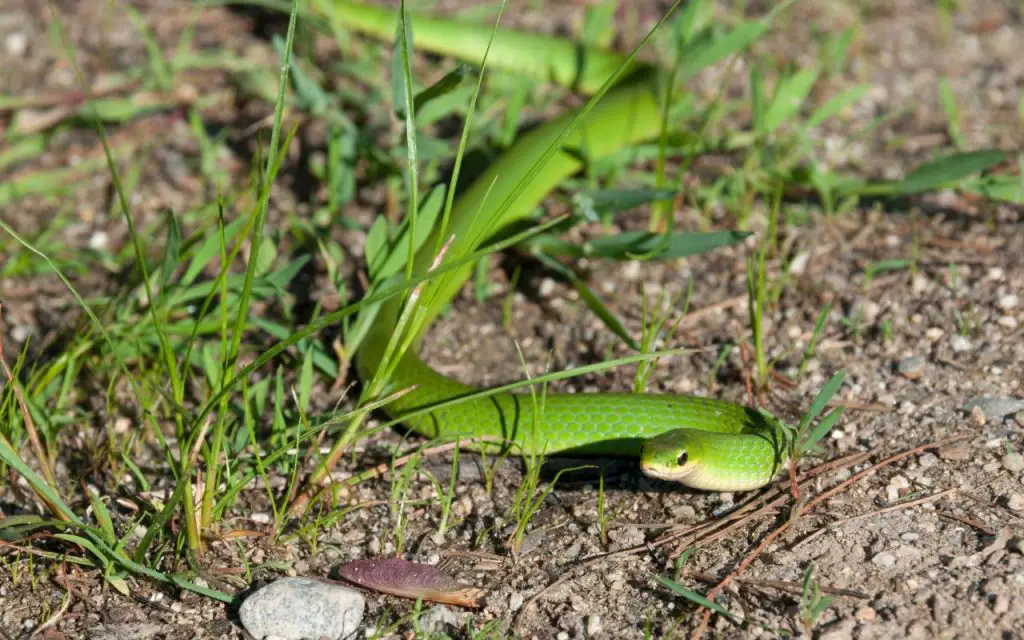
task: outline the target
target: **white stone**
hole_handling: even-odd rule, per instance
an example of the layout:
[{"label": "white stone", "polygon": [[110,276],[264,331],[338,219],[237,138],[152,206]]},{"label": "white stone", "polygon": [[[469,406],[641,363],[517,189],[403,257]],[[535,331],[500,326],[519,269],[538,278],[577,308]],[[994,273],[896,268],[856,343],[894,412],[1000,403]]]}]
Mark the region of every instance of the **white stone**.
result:
[{"label": "white stone", "polygon": [[13,57],[22,57],[27,50],[28,40],[26,34],[19,32],[12,32],[5,38],[4,45],[9,55]]},{"label": "white stone", "polygon": [[1024,470],[1024,455],[1015,452],[1005,455],[1002,459],[1002,465],[1007,471],[1014,472],[1018,472]]},{"label": "white stone", "polygon": [[419,623],[423,630],[430,634],[442,632],[444,626],[455,628],[459,627],[461,623],[460,617],[448,607],[443,605],[439,605],[433,607],[424,613],[419,619]]},{"label": "white stone", "polygon": [[1008,315],[1000,317],[997,321],[999,325],[1003,327],[1011,330],[1015,329],[1019,326],[1019,322],[1016,317]]},{"label": "white stone", "polygon": [[1013,511],[1024,511],[1024,494],[1018,493],[1011,493],[1007,501],[1007,507]]},{"label": "white stone", "polygon": [[524,596],[519,592],[513,592],[509,598],[509,608],[511,611],[515,611],[519,610],[522,606],[524,602]]},{"label": "white stone", "polygon": [[973,346],[969,338],[961,335],[954,335],[950,341],[952,350],[956,353],[964,353],[972,350]]},{"label": "white stone", "polygon": [[246,630],[254,637],[260,639],[272,637],[278,640],[302,640],[306,638],[327,638],[331,640],[340,640],[354,634],[362,620],[365,608],[365,599],[359,592],[340,585],[302,577],[291,577],[278,580],[252,593],[239,607],[239,617]]}]

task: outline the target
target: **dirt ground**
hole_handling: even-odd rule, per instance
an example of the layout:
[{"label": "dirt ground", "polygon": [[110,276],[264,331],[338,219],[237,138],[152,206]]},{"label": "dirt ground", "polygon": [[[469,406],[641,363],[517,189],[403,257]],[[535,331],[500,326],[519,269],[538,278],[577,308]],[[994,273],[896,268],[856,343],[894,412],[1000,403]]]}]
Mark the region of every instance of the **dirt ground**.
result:
[{"label": "dirt ground", "polygon": [[[872,202],[848,213],[783,230],[783,253],[799,265],[766,318],[769,349],[783,374],[795,374],[821,308],[832,304],[828,324],[805,374],[793,389],[776,383],[768,405],[786,419],[797,419],[821,385],[840,367],[848,372],[839,399],[850,407],[814,463],[871,450],[873,457],[808,480],[811,495],[869,468],[887,455],[938,442],[855,482],[777,537],[716,602],[756,623],[741,627],[716,616],[711,629],[721,637],[763,637],[802,632],[799,622],[800,583],[808,566],[835,600],[816,622],[819,638],[1020,638],[1024,617],[1024,410],[986,418],[963,407],[974,398],[1024,398],[1024,219],[1020,208],[944,192],[884,206]],[[463,457],[454,512],[457,522],[443,540],[436,540],[437,510],[412,509],[403,557],[437,563],[490,592],[485,609],[471,614],[475,627],[499,618],[528,638],[624,638],[686,636],[700,617],[685,600],[670,595],[654,578],[677,570],[675,558],[689,545],[686,527],[720,516],[755,496],[691,493],[641,477],[632,462],[605,461],[607,538],[599,531],[597,475],[584,470],[562,481],[544,502],[517,556],[505,547],[512,525],[504,516],[523,477],[519,462],[502,463],[488,493],[479,459]],[[851,82],[866,82],[871,88],[849,119],[821,131],[830,164],[865,177],[896,177],[950,144],[936,83],[946,77],[958,101],[965,147],[1022,149],[1024,129],[1018,107],[1024,85],[1023,28],[1020,3],[974,0],[961,7],[944,36],[933,1],[845,2],[799,1],[756,51],[801,65],[817,31],[861,23],[851,70],[824,83],[819,101]],[[515,296],[510,330],[502,322],[504,294],[479,305],[467,291],[432,331],[424,356],[443,373],[488,385],[522,377],[513,337],[537,372],[550,352],[554,370],[626,353],[572,291],[543,273],[526,272]],[[723,344],[749,339],[744,262],[755,243],[665,265],[583,263],[590,280],[639,335],[641,289],[679,293],[693,279],[691,312],[667,344],[693,346],[693,354],[660,363],[650,390],[710,394],[742,402],[746,397],[738,351],[708,380]],[[232,607],[133,580],[131,599],[86,579],[72,585],[70,606],[44,638],[245,638]],[[317,544],[244,545],[258,583],[285,574],[327,576],[343,561],[396,553],[387,478],[359,484],[352,502],[367,504],[320,533]],[[118,140],[146,138],[154,151],[134,191],[139,215],[153,217],[169,206],[180,211],[212,200],[191,172],[196,149],[180,134],[188,125],[177,113],[147,116],[110,129]],[[76,87],[66,61],[48,42],[46,11],[34,1],[0,0],[0,89],[6,94],[62,94]],[[60,232],[69,254],[98,242],[119,247],[128,236],[121,217],[113,214],[109,178],[102,169],[84,175],[74,192],[58,198],[32,196],[0,210],[0,215],[22,233],[35,234],[58,215],[77,218]],[[54,276],[44,273],[0,281],[1,325],[9,361],[29,337],[42,342],[69,327],[75,305]],[[88,75],[139,63],[146,48],[122,15],[91,1],[57,3]],[[0,555],[0,638],[29,638],[42,612],[60,610],[70,584],[59,568],[5,564]],[[703,593],[730,571],[788,516],[777,509],[694,551],[678,574],[681,583]],[[199,13],[196,45],[220,43],[243,55],[273,57],[249,18],[220,9]],[[83,128],[62,133],[57,145],[16,172],[67,166],[97,153],[95,137]],[[155,1],[134,3],[162,43],[170,48],[193,15],[187,8]],[[383,626],[410,610],[404,601],[369,594],[365,624]],[[632,370],[561,383],[558,390],[628,389]],[[267,518],[258,490],[230,521],[239,529],[257,528]],[[117,290],[117,274],[99,269],[76,277],[76,286],[93,293]],[[274,194],[275,210],[305,206],[297,184],[285,178]],[[223,122],[242,128],[266,114],[227,102]],[[193,89],[206,94],[231,88],[222,73],[190,75]],[[918,268],[864,277],[869,263],[914,257]],[[240,546],[218,545],[208,559],[209,566],[238,567]],[[373,463],[401,436],[388,431],[366,447]],[[513,24],[537,24],[538,12],[523,3],[511,12]],[[850,134],[881,115],[901,111],[868,135],[851,141]],[[456,637],[471,637],[435,609],[436,628]],[[224,160],[227,171],[245,175],[249,159],[242,152]],[[324,380],[317,406],[326,411],[340,398]],[[441,456],[426,463],[438,478],[448,478],[451,461]],[[412,497],[432,500],[434,486],[422,478],[413,484]],[[337,231],[356,257],[363,232]],[[496,262],[494,280],[504,286],[509,265]],[[349,458],[342,474],[363,468]],[[566,3],[556,15],[579,16]]]}]

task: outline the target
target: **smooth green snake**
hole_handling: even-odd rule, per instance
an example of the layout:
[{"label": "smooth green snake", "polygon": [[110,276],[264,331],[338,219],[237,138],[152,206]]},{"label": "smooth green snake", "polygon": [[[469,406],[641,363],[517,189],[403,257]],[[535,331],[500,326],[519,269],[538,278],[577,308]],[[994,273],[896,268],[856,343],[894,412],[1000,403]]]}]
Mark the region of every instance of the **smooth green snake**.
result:
[{"label": "smooth green snake", "polygon": [[[769,413],[720,400],[685,395],[612,393],[560,394],[502,393],[452,404],[404,421],[408,428],[427,437],[450,439],[499,439],[511,445],[510,451],[529,455],[571,453],[639,457],[643,471],[649,476],[678,482],[696,489],[723,491],[758,489],[772,480],[788,459],[791,429]],[[583,167],[583,157],[593,162],[660,135],[661,116],[654,73],[640,71],[630,80],[614,87],[592,108],[567,137],[563,137],[572,114],[544,124],[521,136],[456,199],[445,230],[435,229],[416,255],[412,272],[422,274],[428,270],[442,244],[447,245],[445,259],[463,256],[480,247],[492,234],[526,218],[553,188]],[[399,419],[405,414],[475,392],[476,388],[441,375],[418,358],[417,349],[429,324],[469,278],[471,265],[440,276],[417,302],[421,331],[392,370],[389,381],[391,390],[413,389],[385,406],[386,413]],[[402,300],[395,298],[383,304],[357,352],[354,360],[361,380],[370,380],[378,370],[402,311]],[[352,7],[338,1],[333,7]]]}]

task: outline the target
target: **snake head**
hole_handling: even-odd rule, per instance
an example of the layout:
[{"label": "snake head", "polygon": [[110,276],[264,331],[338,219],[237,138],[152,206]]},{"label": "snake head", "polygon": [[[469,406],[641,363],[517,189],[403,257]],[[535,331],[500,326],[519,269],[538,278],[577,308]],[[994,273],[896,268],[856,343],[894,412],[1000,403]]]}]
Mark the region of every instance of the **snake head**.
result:
[{"label": "snake head", "polygon": [[699,438],[693,437],[693,431],[689,429],[675,429],[650,438],[643,443],[641,455],[641,469],[649,477],[688,484],[687,479],[701,475],[703,454],[703,447]]}]

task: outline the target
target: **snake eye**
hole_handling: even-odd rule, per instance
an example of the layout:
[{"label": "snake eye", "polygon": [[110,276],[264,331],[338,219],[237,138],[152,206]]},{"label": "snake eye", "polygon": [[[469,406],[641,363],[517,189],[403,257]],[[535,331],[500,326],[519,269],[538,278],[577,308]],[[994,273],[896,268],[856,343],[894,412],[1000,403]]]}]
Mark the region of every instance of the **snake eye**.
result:
[{"label": "snake eye", "polygon": [[682,451],[677,458],[677,465],[681,467],[685,465],[688,459],[688,455],[686,451]]}]

